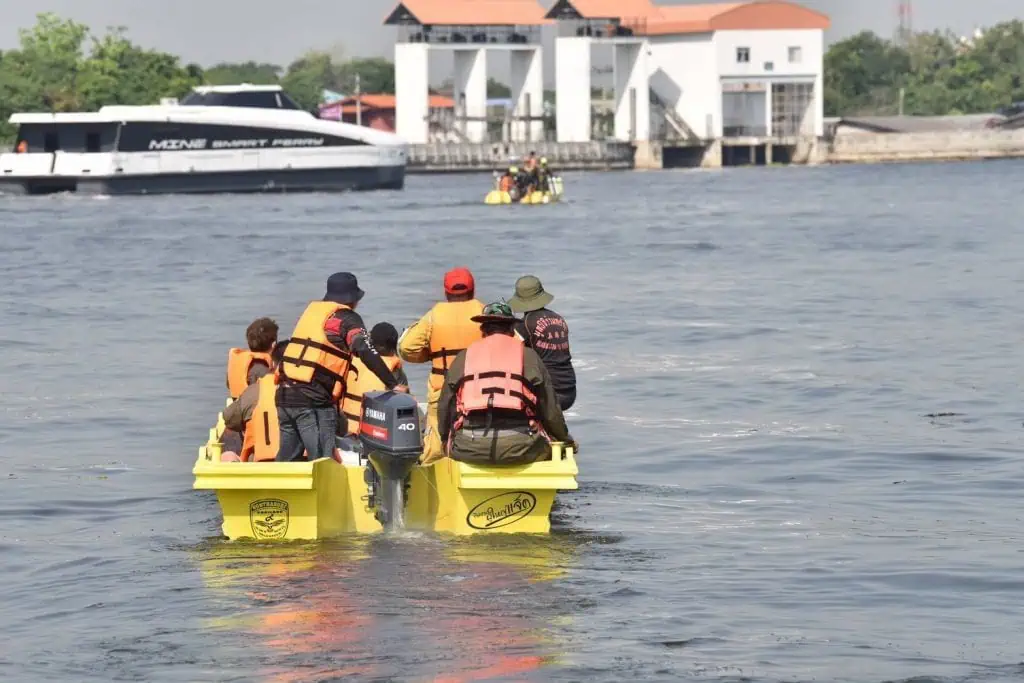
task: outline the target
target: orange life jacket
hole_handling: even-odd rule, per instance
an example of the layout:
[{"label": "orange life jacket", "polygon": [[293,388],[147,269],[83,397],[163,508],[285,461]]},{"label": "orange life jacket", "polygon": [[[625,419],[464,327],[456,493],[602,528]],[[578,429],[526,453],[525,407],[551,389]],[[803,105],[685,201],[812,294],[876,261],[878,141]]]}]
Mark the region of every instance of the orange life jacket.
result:
[{"label": "orange life jacket", "polygon": [[272,364],[270,353],[254,352],[247,349],[233,348],[229,350],[227,369],[227,388],[232,399],[237,399],[249,384],[248,379],[248,374],[254,361],[259,360],[266,364],[269,370]]},{"label": "orange life jacket", "polygon": [[275,461],[279,449],[280,433],[277,409],[275,399],[278,381],[274,374],[268,374],[257,380],[258,390],[258,399],[251,418],[245,428],[241,458],[244,463],[251,460],[258,462]]},{"label": "orange life jacket", "polygon": [[326,321],[339,310],[351,310],[349,306],[327,301],[314,301],[308,305],[287,342],[277,372],[279,376],[295,382],[310,383],[313,379],[316,370],[324,373],[336,381],[331,394],[337,402],[342,396],[351,361],[351,354],[335,346],[328,341],[324,328]]},{"label": "orange life jacket", "polygon": [[524,346],[522,341],[513,336],[493,334],[473,344],[467,351],[463,376],[459,381],[456,397],[457,414],[454,430],[460,429],[466,417],[476,413],[484,413],[493,409],[511,410],[525,414],[532,424],[536,424],[536,396],[523,373],[524,361]]},{"label": "orange life jacket", "polygon": [[[353,362],[354,377],[350,375],[349,381],[345,391],[341,409],[344,416],[348,421],[348,434],[357,434],[361,416],[362,398],[368,392],[386,390],[385,386],[374,373],[365,366],[360,359],[356,358]],[[396,356],[381,356],[385,364],[393,373],[402,367],[402,361]]]},{"label": "orange life jacket", "polygon": [[511,191],[514,185],[514,178],[510,175],[506,174],[501,177],[499,181],[499,191],[507,192]]},{"label": "orange life jacket", "polygon": [[429,343],[430,357],[433,365],[428,381],[431,390],[437,392],[441,390],[449,364],[457,354],[482,338],[479,324],[470,319],[482,313],[484,304],[474,298],[468,301],[454,302],[441,302],[435,305],[431,312],[431,333]]}]

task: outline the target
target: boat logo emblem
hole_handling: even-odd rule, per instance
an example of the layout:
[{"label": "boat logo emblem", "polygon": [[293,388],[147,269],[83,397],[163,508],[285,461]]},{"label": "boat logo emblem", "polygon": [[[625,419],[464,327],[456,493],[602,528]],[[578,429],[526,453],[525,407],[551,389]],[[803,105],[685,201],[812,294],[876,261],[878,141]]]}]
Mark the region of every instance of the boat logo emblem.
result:
[{"label": "boat logo emblem", "polygon": [[255,538],[264,540],[285,538],[289,525],[289,506],[287,502],[279,499],[262,499],[254,501],[250,504],[250,516],[251,528]]},{"label": "boat logo emblem", "polygon": [[525,491],[511,491],[496,495],[479,503],[470,510],[466,519],[468,525],[474,529],[487,530],[510,525],[528,516],[536,506],[536,498],[532,493]]}]

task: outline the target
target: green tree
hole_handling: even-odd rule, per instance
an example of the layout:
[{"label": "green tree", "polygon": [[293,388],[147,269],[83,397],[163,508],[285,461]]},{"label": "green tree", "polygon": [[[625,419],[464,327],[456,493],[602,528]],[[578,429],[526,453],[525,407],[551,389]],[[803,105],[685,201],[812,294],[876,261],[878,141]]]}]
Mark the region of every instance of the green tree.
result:
[{"label": "green tree", "polygon": [[[194,64],[182,66],[177,57],[161,52],[143,49],[130,42],[122,28],[109,29],[103,37],[92,37],[86,25],[45,13],[38,15],[35,27],[20,31],[20,43],[17,49],[5,51],[0,58],[0,139],[9,140],[16,132],[6,123],[12,113],[18,111],[57,111],[94,110],[106,104],[145,104],[158,102],[162,96],[182,96],[194,85],[202,82],[202,69]],[[86,55],[86,43],[91,39],[92,44]]]},{"label": "green tree", "polygon": [[510,98],[512,93],[508,86],[492,78],[488,78],[487,83],[487,98]]},{"label": "green tree", "polygon": [[229,85],[247,83],[265,85],[277,84],[283,70],[279,65],[249,61],[241,63],[220,63],[210,68],[205,71],[205,82],[212,85]]},{"label": "green tree", "polygon": [[882,39],[871,32],[866,31],[834,44],[827,52],[824,59],[825,87],[824,95],[826,115],[870,113],[893,113],[898,105],[898,93],[901,76],[907,72],[909,67],[909,57],[905,50]]},{"label": "green tree", "polygon": [[281,80],[281,85],[299,105],[307,109],[313,109],[319,104],[322,90],[327,89],[342,91],[343,76],[342,70],[327,51],[311,51],[288,66],[286,73]]},{"label": "green tree", "polygon": [[950,32],[927,32],[911,35],[904,45],[896,45],[869,32],[862,33],[831,45],[825,57],[825,91],[826,113],[830,115],[895,114],[903,92],[904,113],[918,115],[943,115],[991,112],[1013,102],[1024,100],[1024,23],[1015,20],[995,25],[976,38],[963,39]]},{"label": "green tree", "polygon": [[350,94],[355,90],[355,77],[358,73],[360,80],[360,90],[364,93],[380,93],[393,94],[395,90],[395,72],[394,65],[391,61],[381,58],[357,58],[346,62],[342,67],[341,93]]}]

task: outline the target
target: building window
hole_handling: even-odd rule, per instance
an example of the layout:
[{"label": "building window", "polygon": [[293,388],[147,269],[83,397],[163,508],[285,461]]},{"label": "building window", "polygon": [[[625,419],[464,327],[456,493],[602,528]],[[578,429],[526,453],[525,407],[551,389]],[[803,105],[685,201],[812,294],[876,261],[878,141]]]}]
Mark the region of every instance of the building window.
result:
[{"label": "building window", "polygon": [[802,59],[802,48],[799,46],[792,46],[788,48],[788,58],[790,63],[801,63]]},{"label": "building window", "polygon": [[750,47],[736,47],[736,61],[739,63],[750,63]]},{"label": "building window", "polygon": [[766,62],[764,62],[763,67],[764,71],[767,72],[772,72],[774,68],[774,63],[770,61]]}]

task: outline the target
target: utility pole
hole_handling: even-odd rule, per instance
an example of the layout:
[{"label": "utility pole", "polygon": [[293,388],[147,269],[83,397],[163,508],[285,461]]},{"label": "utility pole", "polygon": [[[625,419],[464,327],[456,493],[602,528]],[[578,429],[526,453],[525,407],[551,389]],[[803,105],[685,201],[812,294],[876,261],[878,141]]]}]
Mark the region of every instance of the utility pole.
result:
[{"label": "utility pole", "polygon": [[355,86],[356,108],[356,125],[361,125],[361,86],[360,73],[355,73]]}]

